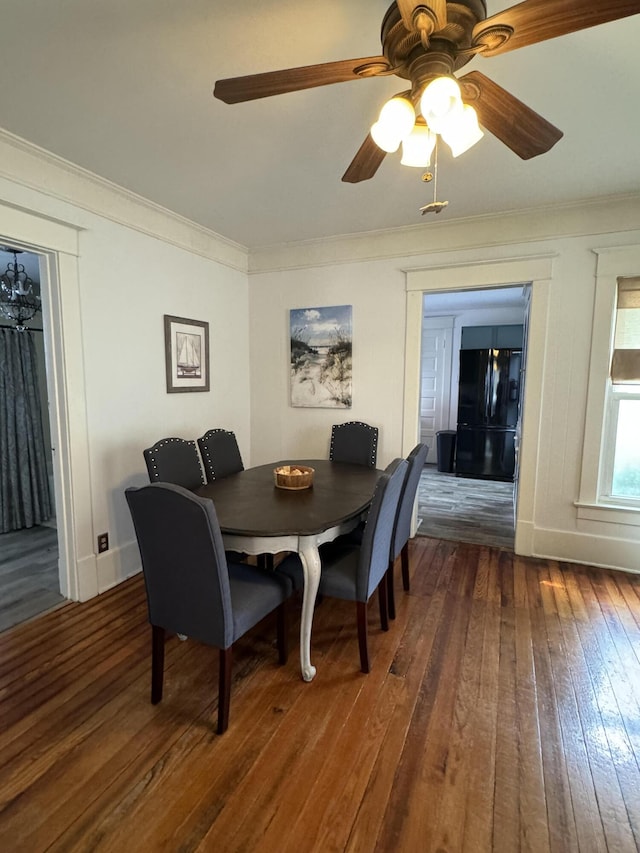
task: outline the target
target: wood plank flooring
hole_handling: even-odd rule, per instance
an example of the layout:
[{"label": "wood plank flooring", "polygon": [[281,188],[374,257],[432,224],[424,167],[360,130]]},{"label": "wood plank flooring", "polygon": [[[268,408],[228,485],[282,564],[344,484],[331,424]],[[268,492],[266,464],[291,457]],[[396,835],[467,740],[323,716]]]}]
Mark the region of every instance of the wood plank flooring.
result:
[{"label": "wood plank flooring", "polygon": [[66,600],[60,594],[58,571],[58,552],[57,531],[55,526],[41,525],[0,535],[0,632],[62,604]]},{"label": "wood plank flooring", "polygon": [[229,730],[221,738],[215,734],[217,652],[191,641],[168,640],[164,699],[157,707],[150,704],[150,639],[143,584],[139,575],[86,604],[72,603],[0,635],[0,851],[52,851],[303,851],[402,851],[432,853],[637,851],[640,844],[640,576],[516,556],[506,550],[417,536],[411,543],[412,589],[396,593],[397,618],[387,633],[380,632],[375,602],[369,607],[372,672],[359,673],[355,612],[351,604],[325,599],[316,609],[311,652],[319,674],[310,685],[300,681],[294,618],[291,657],[285,668],[277,665],[274,622],[268,618],[237,644]]},{"label": "wood plank flooring", "polygon": [[515,523],[513,502],[514,488],[513,483],[462,477],[438,471],[434,465],[426,466],[420,478],[418,493],[418,513],[421,523],[418,529],[419,534],[456,541],[490,545],[514,550]]}]

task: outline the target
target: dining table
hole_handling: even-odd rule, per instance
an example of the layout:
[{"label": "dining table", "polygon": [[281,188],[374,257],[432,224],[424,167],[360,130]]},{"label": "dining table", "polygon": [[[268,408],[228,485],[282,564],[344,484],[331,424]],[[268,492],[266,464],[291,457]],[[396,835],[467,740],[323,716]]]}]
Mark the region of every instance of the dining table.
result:
[{"label": "dining table", "polygon": [[[313,616],[321,571],[320,546],[353,529],[366,516],[381,470],[361,465],[313,459],[309,460],[283,460],[249,468],[203,485],[196,490],[196,494],[213,500],[224,543],[225,549],[256,556],[294,551],[300,555],[304,579],[300,632],[300,658],[302,678],[309,683],[314,677],[317,669],[312,665],[310,648]],[[313,481],[309,488],[290,490],[275,485],[274,469],[286,465],[302,465],[314,468]]]}]

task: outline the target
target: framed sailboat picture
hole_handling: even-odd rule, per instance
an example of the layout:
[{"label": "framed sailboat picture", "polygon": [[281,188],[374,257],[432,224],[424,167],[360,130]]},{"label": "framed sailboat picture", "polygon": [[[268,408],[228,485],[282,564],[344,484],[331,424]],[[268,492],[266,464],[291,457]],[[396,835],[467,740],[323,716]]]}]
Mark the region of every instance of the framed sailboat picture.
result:
[{"label": "framed sailboat picture", "polygon": [[164,315],[165,338],[166,380],[168,393],[178,392],[209,391],[209,323],[175,316]]}]

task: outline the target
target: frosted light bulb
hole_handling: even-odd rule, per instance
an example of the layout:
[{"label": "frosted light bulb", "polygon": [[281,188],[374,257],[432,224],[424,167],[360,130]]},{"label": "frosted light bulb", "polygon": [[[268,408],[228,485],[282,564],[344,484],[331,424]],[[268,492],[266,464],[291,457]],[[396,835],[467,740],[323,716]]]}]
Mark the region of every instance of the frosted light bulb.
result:
[{"label": "frosted light bulb", "polygon": [[478,124],[477,114],[474,108],[469,105],[464,105],[462,111],[453,118],[442,132],[442,137],[446,143],[450,146],[453,156],[456,157],[468,150],[482,138],[484,134]]},{"label": "frosted light bulb", "polygon": [[456,80],[451,77],[439,77],[428,84],[422,95],[420,104],[422,114],[430,129],[435,133],[441,133],[448,120],[463,110],[460,88]]},{"label": "frosted light bulb", "polygon": [[403,154],[400,162],[404,165],[416,167],[426,167],[430,165],[430,157],[436,142],[436,137],[425,124],[416,124],[408,137],[403,140],[402,145]]},{"label": "frosted light bulb", "polygon": [[400,141],[406,138],[412,132],[415,122],[415,111],[411,102],[404,97],[396,96],[387,102],[381,109],[378,121],[386,128],[393,128]]},{"label": "frosted light bulb", "polygon": [[393,128],[390,130],[383,125],[378,121],[372,125],[370,132],[373,139],[377,146],[388,153],[394,153],[398,149],[401,140]]}]

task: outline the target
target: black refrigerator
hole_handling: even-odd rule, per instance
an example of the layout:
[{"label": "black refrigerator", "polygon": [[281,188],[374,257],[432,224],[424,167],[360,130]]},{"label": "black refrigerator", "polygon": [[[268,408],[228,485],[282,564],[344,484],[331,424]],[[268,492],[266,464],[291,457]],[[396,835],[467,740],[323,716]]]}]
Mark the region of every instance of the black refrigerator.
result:
[{"label": "black refrigerator", "polygon": [[507,481],[513,481],[515,464],[515,434],[519,414],[520,376],[523,352],[519,349],[462,349],[460,353],[460,362],[456,458],[455,469],[457,475]]}]

